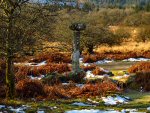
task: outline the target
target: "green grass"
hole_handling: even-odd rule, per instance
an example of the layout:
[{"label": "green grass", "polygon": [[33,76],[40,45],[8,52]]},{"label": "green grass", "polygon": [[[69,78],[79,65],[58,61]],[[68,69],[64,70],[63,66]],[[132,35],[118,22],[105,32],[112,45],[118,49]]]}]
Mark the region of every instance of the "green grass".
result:
[{"label": "green grass", "polygon": [[[48,110],[49,112],[49,110],[53,113],[63,113],[64,111],[71,110],[89,109],[102,109],[100,110],[110,109],[121,110],[125,108],[132,108],[130,109],[134,108],[138,108],[138,109],[140,108],[146,110],[147,107],[150,107],[150,92],[146,93],[142,93],[135,91],[129,91],[128,93],[124,93],[123,95],[131,97],[134,100],[132,101],[127,104],[116,106],[105,106],[99,97],[95,98],[92,98],[92,100],[94,100],[99,101],[99,105],[94,107],[89,107],[75,106],[71,105],[72,103],[77,102],[86,102],[88,101],[84,98],[74,99],[70,99],[66,100],[62,99],[47,101],[48,100],[44,101],[34,101],[36,102],[30,101],[23,101],[17,100],[11,101],[13,100],[9,101],[1,101],[0,103],[3,104],[1,103],[5,102],[4,104],[16,106],[21,105],[28,104],[26,105],[32,106],[33,110],[37,110],[39,108],[44,108]],[[57,109],[50,110],[49,107],[55,107],[53,106],[57,106]]]}]

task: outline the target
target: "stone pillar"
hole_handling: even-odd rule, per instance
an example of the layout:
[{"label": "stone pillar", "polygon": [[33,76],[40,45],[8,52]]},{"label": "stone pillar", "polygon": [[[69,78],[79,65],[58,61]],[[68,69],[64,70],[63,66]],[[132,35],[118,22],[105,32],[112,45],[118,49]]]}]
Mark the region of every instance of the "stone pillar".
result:
[{"label": "stone pillar", "polygon": [[73,73],[77,74],[80,73],[81,69],[80,68],[79,60],[80,56],[80,37],[81,31],[85,29],[86,28],[85,24],[79,23],[75,23],[71,25],[70,28],[70,29],[74,31],[73,44],[73,48],[72,63],[72,67]]}]

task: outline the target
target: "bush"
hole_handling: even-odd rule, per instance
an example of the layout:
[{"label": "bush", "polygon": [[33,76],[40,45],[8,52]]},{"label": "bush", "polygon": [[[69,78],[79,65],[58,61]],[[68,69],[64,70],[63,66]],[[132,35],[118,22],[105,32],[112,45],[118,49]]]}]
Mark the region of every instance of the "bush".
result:
[{"label": "bush", "polygon": [[150,40],[150,27],[144,27],[143,29],[142,27],[138,35],[137,40],[137,41],[141,42],[145,42]]},{"label": "bush", "polygon": [[140,73],[136,73],[135,81],[136,83],[137,84],[141,86],[142,86],[145,91],[150,91],[150,72],[138,72]]},{"label": "bush", "polygon": [[6,65],[4,60],[2,59],[0,59],[0,84],[4,84],[5,82],[5,71]]},{"label": "bush", "polygon": [[17,80],[21,79],[21,75],[23,78],[24,80],[25,75],[34,75],[32,76],[46,75],[46,74],[55,72],[62,73],[69,71],[71,71],[71,69],[69,65],[64,63],[58,64],[52,63],[47,65],[41,66],[33,66],[35,67],[31,66],[21,66],[17,67],[16,72],[16,78]]},{"label": "bush", "polygon": [[106,74],[101,68],[97,66],[92,72],[94,75],[101,75]]},{"label": "bush", "polygon": [[16,66],[15,69],[15,76],[16,82],[19,82],[21,80],[26,79],[30,70],[30,67],[28,66]]},{"label": "bush", "polygon": [[51,85],[55,85],[61,82],[60,81],[59,77],[62,76],[57,73],[50,73],[46,75],[42,80],[43,83],[46,84]]},{"label": "bush", "polygon": [[36,80],[25,79],[20,81],[19,81],[16,86],[16,88],[17,96],[21,98],[34,98],[40,96],[45,96],[45,94],[42,83],[40,81]]},{"label": "bush", "polygon": [[96,62],[96,61],[105,59],[105,55],[103,54],[93,54],[91,55],[87,54],[89,55],[84,55],[83,62],[86,63],[91,63]]},{"label": "bush", "polygon": [[6,87],[2,85],[1,87],[0,85],[0,98],[5,98],[6,94]]},{"label": "bush", "polygon": [[83,66],[81,67],[84,71],[93,70],[96,68],[96,65],[92,64],[94,65],[87,66]]},{"label": "bush", "polygon": [[137,72],[135,76],[134,75],[134,79],[131,80],[133,81],[129,84],[130,88],[141,90],[141,86],[143,90],[146,91],[150,91],[150,72]]},{"label": "bush", "polygon": [[41,54],[40,54],[31,60],[29,61],[31,62],[40,63],[38,62],[47,61],[49,63],[63,63],[61,62],[66,63],[70,63],[71,61],[71,55],[69,54],[55,53],[43,53]]},{"label": "bush", "polygon": [[130,73],[143,72],[150,72],[150,62],[141,62],[137,63],[129,68],[128,71]]},{"label": "bush", "polygon": [[82,96],[83,94],[88,97],[91,96],[103,96],[110,92],[116,92],[120,91],[116,84],[112,83],[114,82],[107,81],[107,82],[92,84],[88,84],[83,87],[81,93]]},{"label": "bush", "polygon": [[69,81],[74,81],[72,82],[78,83],[83,82],[83,78],[85,77],[85,72],[81,71],[80,73],[74,73],[72,72],[70,73],[66,76],[66,78],[67,76]]},{"label": "bush", "polygon": [[69,95],[67,90],[63,88],[65,87],[61,85],[56,85],[58,86],[54,85],[56,86],[50,86],[46,85],[44,88],[44,90],[48,99],[56,99],[60,98],[58,99],[62,98],[60,99],[65,98],[70,98],[70,95]]}]

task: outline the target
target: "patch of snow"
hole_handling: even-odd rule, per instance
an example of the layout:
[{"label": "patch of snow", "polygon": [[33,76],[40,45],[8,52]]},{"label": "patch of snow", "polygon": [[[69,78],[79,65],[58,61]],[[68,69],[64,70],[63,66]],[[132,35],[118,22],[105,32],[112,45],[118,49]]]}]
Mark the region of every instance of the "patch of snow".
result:
[{"label": "patch of snow", "polygon": [[69,85],[69,83],[62,83],[62,85]]},{"label": "patch of snow", "polygon": [[2,109],[6,107],[5,105],[0,105],[0,109]]},{"label": "patch of snow", "polygon": [[18,108],[14,109],[16,108],[11,108],[10,110],[16,113],[25,113],[24,109],[20,107]]},{"label": "patch of snow", "polygon": [[115,100],[120,103],[128,103],[126,99],[121,97],[117,95],[114,99]]},{"label": "patch of snow", "polygon": [[102,97],[102,99],[105,105],[112,105],[123,104],[128,103],[129,99],[128,101],[127,99],[117,95],[114,97],[110,96],[104,97]]},{"label": "patch of snow", "polygon": [[96,76],[91,72],[93,71],[87,71],[86,74],[86,78],[91,78]]},{"label": "patch of snow", "polygon": [[80,102],[76,102],[71,105],[80,106],[95,106],[93,105],[87,104]]},{"label": "patch of snow", "polygon": [[139,110],[135,109],[125,109],[126,112],[137,112]]},{"label": "patch of snow", "polygon": [[147,112],[142,112],[134,111],[132,112],[132,110],[130,113],[145,113]]},{"label": "patch of snow", "polygon": [[39,113],[44,113],[46,112],[42,109],[40,109],[36,112]]},{"label": "patch of snow", "polygon": [[47,62],[45,61],[38,63],[31,63],[25,62],[27,63],[14,63],[14,65],[18,65],[31,66],[42,66],[47,65]]},{"label": "patch of snow", "polygon": [[91,64],[89,63],[83,63],[83,66],[88,67],[86,66],[91,66]]},{"label": "patch of snow", "polygon": [[92,100],[89,98],[87,100],[92,103],[95,104],[99,104],[99,102]]},{"label": "patch of snow", "polygon": [[82,88],[84,87],[84,84],[76,84],[77,87]]},{"label": "patch of snow", "polygon": [[46,113],[43,111],[37,111],[37,113]]},{"label": "patch of snow", "polygon": [[149,61],[150,59],[146,58],[131,58],[127,59],[122,60],[126,62],[128,61],[133,62],[145,61]]},{"label": "patch of snow", "polygon": [[57,109],[57,106],[52,107],[55,109]]},{"label": "patch of snow", "polygon": [[105,60],[100,60],[94,63],[95,64],[99,65],[100,64],[104,64],[114,62],[114,60],[110,60],[104,59]]},{"label": "patch of snow", "polygon": [[31,75],[30,77],[29,75],[30,79],[35,80],[40,80],[46,76],[44,75],[40,75],[39,77],[35,77]]},{"label": "patch of snow", "polygon": [[109,111],[97,110],[91,109],[89,110],[86,109],[82,110],[74,110],[64,112],[66,113],[121,113],[118,111]]},{"label": "patch of snow", "polygon": [[83,63],[83,58],[79,58],[79,62],[82,63]]},{"label": "patch of snow", "polygon": [[113,77],[116,79],[120,79],[127,78],[131,75],[127,74],[125,74],[121,76],[117,76]]},{"label": "patch of snow", "polygon": [[102,97],[102,99],[105,103],[103,104],[108,105],[116,105],[117,104],[117,100],[116,102],[113,97],[109,96],[107,97]]},{"label": "patch of snow", "polygon": [[44,61],[40,63],[36,63],[38,64],[34,66],[40,66],[47,65],[46,61]]},{"label": "patch of snow", "polygon": [[150,111],[150,107],[148,107],[147,110]]}]

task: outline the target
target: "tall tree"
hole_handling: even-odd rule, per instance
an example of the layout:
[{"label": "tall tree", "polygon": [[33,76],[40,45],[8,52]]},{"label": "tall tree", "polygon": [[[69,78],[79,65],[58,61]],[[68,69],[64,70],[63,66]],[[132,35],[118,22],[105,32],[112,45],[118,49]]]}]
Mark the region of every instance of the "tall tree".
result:
[{"label": "tall tree", "polygon": [[13,41],[16,37],[19,38],[19,35],[22,34],[20,29],[17,33],[17,28],[15,28],[15,19],[18,17],[21,10],[21,6],[25,3],[29,1],[27,0],[1,0],[0,4],[1,12],[1,17],[3,21],[3,25],[1,29],[2,31],[5,35],[1,35],[1,40],[3,40],[3,42],[2,44],[4,45],[3,50],[3,54],[5,55],[6,61],[6,87],[7,85],[6,93],[6,97],[9,99],[13,99],[14,97],[15,92],[14,75],[14,69],[13,58],[14,54],[13,49],[14,51],[14,44],[16,43],[12,43],[15,41]]}]

